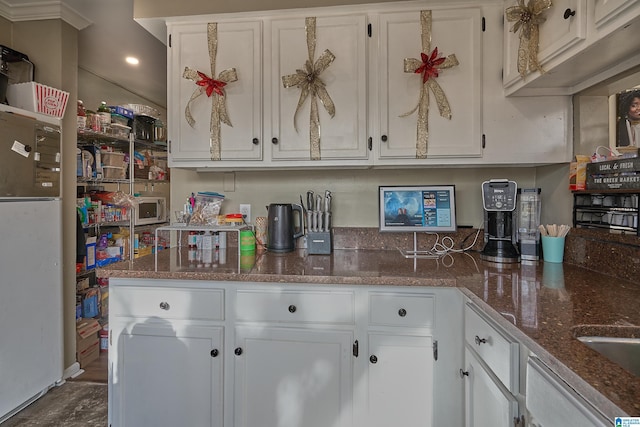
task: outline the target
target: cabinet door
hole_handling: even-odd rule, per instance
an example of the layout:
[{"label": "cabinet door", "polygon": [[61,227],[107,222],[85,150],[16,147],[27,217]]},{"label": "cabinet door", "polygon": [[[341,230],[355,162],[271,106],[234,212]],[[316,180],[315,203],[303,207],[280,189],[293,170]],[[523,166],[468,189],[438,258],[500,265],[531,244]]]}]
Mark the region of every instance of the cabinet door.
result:
[{"label": "cabinet door", "polygon": [[170,166],[189,166],[198,161],[198,166],[217,166],[217,161],[211,161],[210,129],[212,110],[212,99],[202,94],[191,103],[190,108],[195,123],[192,127],[185,118],[185,109],[194,91],[199,88],[194,81],[184,78],[183,73],[186,66],[216,79],[224,69],[235,68],[237,73],[237,81],[228,83],[224,88],[229,118],[233,127],[221,123],[220,148],[221,160],[262,160],[262,46],[261,39],[262,25],[260,21],[240,21],[236,22],[219,22],[217,28],[217,54],[215,60],[215,76],[211,76],[211,69],[207,31],[208,22],[188,23],[170,25],[171,43],[169,49],[168,103],[171,107],[169,111]]},{"label": "cabinet door", "polygon": [[[555,66],[568,59],[580,49],[580,44],[586,39],[587,25],[587,0],[554,0],[552,7],[546,10],[543,15],[546,19],[539,27],[538,61],[545,71],[549,71]],[[514,23],[505,20],[504,31],[505,44],[504,62],[504,73],[503,80],[506,88],[524,82],[517,69],[518,50],[520,43],[520,32],[516,33],[511,32]],[[527,76],[525,81],[529,82],[540,75],[536,72],[534,76]]]},{"label": "cabinet door", "polygon": [[638,16],[638,12],[640,9],[640,3],[636,0],[594,0],[594,23],[599,36],[601,37],[620,27]]},{"label": "cabinet door", "polygon": [[289,329],[268,327],[264,328],[238,326],[236,330],[234,364],[235,375],[234,426],[241,427],[266,426],[308,427],[347,427],[352,425],[352,332],[346,331]]},{"label": "cabinet door", "polygon": [[[451,109],[451,119],[441,117],[435,94],[429,92],[427,156],[432,157],[477,157],[481,155],[481,56],[482,48],[481,15],[479,7],[451,10],[432,10],[431,50],[438,49],[439,56],[446,57],[454,53],[460,64],[440,71],[439,75],[435,80],[443,90]],[[406,165],[408,159],[415,159],[418,120],[418,112],[401,117],[418,105],[422,80],[419,74],[404,72],[404,58],[420,58],[422,50],[420,10],[410,12],[384,13],[379,16],[379,59],[375,68],[379,74],[379,81],[372,81],[372,93],[379,93],[377,105],[372,106],[373,111],[378,111],[380,127],[373,137],[379,152],[378,163],[393,159],[406,159],[401,162]],[[425,160],[415,160],[420,164]]]},{"label": "cabinet door", "polygon": [[541,426],[554,426],[571,425],[589,427],[599,427],[610,426],[612,420],[604,418],[560,378],[536,358],[530,357],[527,362],[526,385],[526,406],[531,415],[532,425]]},{"label": "cabinet door", "polygon": [[465,374],[466,387],[465,391],[466,405],[465,415],[466,421],[466,427],[511,427],[515,425],[514,421],[518,416],[518,401],[502,385],[496,378],[492,376],[476,357],[473,352],[465,348]]},{"label": "cabinet door", "polygon": [[125,326],[120,319],[112,324],[112,347],[109,352],[115,351],[117,355],[111,374],[111,425],[115,427],[163,426],[172,427],[181,425],[202,426],[222,426],[222,368],[222,351],[223,329],[219,327],[172,326],[166,322],[162,324],[130,323]]},{"label": "cabinet door", "polygon": [[390,334],[392,333],[369,333],[368,376],[368,421],[366,425],[383,427],[404,425],[425,427],[433,425],[434,380],[433,365],[433,341],[431,336]]},{"label": "cabinet door", "polygon": [[[335,117],[331,117],[319,99],[318,103],[320,130],[320,156],[321,160],[368,159],[366,139],[366,15],[316,17],[316,44],[314,62],[328,49],[336,58],[319,76],[335,106]],[[301,89],[297,87],[284,88],[282,76],[296,74],[296,70],[302,70],[309,57],[305,27],[305,16],[297,18],[275,19],[271,22],[271,51],[264,54],[273,61],[267,72],[267,84],[271,92],[266,98],[270,104],[271,144],[271,160],[307,160],[311,159],[310,144],[310,113],[311,97],[307,98],[300,107],[296,117],[297,131],[294,125],[294,117],[301,94]]]}]

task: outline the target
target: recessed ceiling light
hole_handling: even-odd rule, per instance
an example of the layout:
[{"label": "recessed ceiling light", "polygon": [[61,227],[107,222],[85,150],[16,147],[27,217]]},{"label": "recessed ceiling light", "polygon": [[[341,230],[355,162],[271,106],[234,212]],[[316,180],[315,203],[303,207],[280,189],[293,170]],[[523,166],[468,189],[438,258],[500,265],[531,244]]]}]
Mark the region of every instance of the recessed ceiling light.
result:
[{"label": "recessed ceiling light", "polygon": [[126,57],[126,62],[132,65],[138,65],[139,61],[137,58],[133,57]]}]

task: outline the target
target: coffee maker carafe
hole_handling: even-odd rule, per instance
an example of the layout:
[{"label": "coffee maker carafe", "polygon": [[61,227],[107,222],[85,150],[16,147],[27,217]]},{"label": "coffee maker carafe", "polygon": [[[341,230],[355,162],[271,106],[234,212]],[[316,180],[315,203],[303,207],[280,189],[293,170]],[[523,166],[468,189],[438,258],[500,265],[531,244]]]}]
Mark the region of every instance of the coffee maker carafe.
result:
[{"label": "coffee maker carafe", "polygon": [[[304,235],[303,218],[303,211],[301,205],[276,203],[268,205],[267,236],[267,250],[273,252],[277,252],[281,253],[294,251],[295,247],[295,239]],[[298,222],[300,225],[298,233],[295,230],[294,212],[298,211]]]},{"label": "coffee maker carafe", "polygon": [[493,179],[482,183],[482,192],[484,212],[484,247],[480,256],[484,260],[499,263],[512,263],[520,261],[520,256],[516,246],[517,242],[516,208],[517,186],[516,182],[503,179]]},{"label": "coffee maker carafe", "polygon": [[518,247],[520,254],[522,260],[538,261],[540,257],[540,233],[539,229],[541,210],[541,188],[527,188],[525,189],[518,189],[517,214],[517,235]]}]

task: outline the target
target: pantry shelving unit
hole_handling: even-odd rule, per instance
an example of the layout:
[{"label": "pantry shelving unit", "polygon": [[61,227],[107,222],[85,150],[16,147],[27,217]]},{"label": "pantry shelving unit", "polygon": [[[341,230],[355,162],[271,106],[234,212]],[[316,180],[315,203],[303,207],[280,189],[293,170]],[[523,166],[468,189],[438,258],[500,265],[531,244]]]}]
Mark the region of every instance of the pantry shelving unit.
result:
[{"label": "pantry shelving unit", "polygon": [[[147,141],[136,139],[133,131],[129,133],[127,138],[95,131],[88,129],[78,130],[77,137],[77,147],[96,145],[97,146],[111,146],[115,151],[128,153],[129,159],[134,159],[135,149],[148,149],[156,151],[166,151],[166,146]],[[131,160],[128,165],[128,178],[123,179],[109,178],[90,178],[78,176],[76,183],[89,186],[94,185],[115,184],[118,191],[122,191],[131,195],[135,192],[134,188],[136,183],[140,183],[153,186],[157,184],[168,184],[170,180],[158,180],[135,178],[135,164]],[[92,228],[97,236],[101,227],[127,227],[130,229],[129,244],[129,259],[134,259],[134,235],[135,225],[134,223],[135,213],[134,208],[130,211],[129,219],[124,221],[109,221],[105,222],[97,221],[84,228]]]},{"label": "pantry shelving unit", "polygon": [[640,236],[640,229],[637,224],[640,216],[640,189],[632,189],[628,190],[585,190],[573,192],[574,201],[573,214],[573,226],[577,228],[592,228],[607,229],[612,232],[627,233]]}]

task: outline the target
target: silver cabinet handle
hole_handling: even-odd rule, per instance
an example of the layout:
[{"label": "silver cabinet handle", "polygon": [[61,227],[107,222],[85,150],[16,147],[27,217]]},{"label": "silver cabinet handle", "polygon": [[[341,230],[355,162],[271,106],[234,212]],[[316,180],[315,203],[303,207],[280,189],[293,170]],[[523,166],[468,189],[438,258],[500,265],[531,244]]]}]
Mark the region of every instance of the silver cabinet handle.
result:
[{"label": "silver cabinet handle", "polygon": [[167,302],[161,302],[159,305],[160,309],[165,310],[169,310],[170,306]]}]

